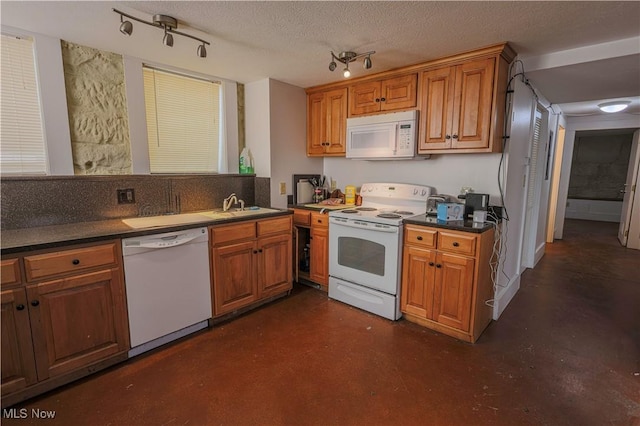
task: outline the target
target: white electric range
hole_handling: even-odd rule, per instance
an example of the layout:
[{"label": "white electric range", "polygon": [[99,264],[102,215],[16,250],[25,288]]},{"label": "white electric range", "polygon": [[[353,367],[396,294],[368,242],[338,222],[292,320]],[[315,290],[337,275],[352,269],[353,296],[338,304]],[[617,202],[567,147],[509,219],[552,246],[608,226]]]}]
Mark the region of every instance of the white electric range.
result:
[{"label": "white electric range", "polygon": [[426,200],[435,190],[429,186],[397,183],[365,183],[361,188],[362,206],[329,212],[329,297],[395,321],[400,318],[399,289],[401,277],[403,218],[409,217],[426,213]]}]

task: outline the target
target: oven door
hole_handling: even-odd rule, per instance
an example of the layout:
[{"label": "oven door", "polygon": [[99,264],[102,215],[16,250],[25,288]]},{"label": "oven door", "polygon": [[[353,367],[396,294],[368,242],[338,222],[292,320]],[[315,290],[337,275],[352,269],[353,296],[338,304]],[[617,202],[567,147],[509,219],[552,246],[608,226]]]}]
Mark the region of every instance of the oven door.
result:
[{"label": "oven door", "polygon": [[401,233],[401,227],[374,223],[352,219],[335,218],[329,217],[329,275],[344,280],[381,291],[393,295],[397,294],[398,289]]}]

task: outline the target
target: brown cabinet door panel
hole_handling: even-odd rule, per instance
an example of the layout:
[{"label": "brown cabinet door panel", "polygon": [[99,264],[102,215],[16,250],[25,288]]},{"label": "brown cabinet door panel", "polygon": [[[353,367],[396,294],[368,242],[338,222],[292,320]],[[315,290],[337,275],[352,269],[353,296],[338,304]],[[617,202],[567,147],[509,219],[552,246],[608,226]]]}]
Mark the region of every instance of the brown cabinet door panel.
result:
[{"label": "brown cabinet door panel", "polygon": [[417,74],[411,74],[409,75],[403,76],[382,81],[382,86],[381,90],[383,101],[381,101],[381,111],[387,111],[403,109],[415,108],[417,104]]},{"label": "brown cabinet door panel", "polygon": [[326,288],[328,285],[328,255],[329,233],[328,229],[323,227],[312,227],[311,229],[310,250],[310,280]]},{"label": "brown cabinet door panel", "polygon": [[327,93],[327,108],[326,141],[328,144],[325,148],[325,154],[340,154],[344,155],[346,152],[346,128],[347,106],[347,88],[332,91]]},{"label": "brown cabinet door panel", "polygon": [[439,323],[453,327],[463,331],[469,331],[470,325],[471,302],[474,276],[474,259],[461,256],[452,255],[438,252],[436,259],[436,270],[434,296],[433,319]]},{"label": "brown cabinet door panel", "polygon": [[380,111],[381,107],[380,96],[381,98],[381,83],[378,81],[372,81],[358,84],[350,87],[349,94],[349,112],[350,116],[372,113]]},{"label": "brown cabinet door panel", "polygon": [[316,93],[308,96],[307,115],[307,155],[322,155],[324,152],[324,147],[322,144],[326,138],[325,125],[326,127],[326,105],[324,93]]},{"label": "brown cabinet door panel", "polygon": [[401,311],[424,318],[431,319],[433,311],[433,297],[435,274],[435,264],[436,252],[432,250],[428,250],[409,246],[405,246],[403,257],[402,288],[401,289]]},{"label": "brown cabinet door panel", "polygon": [[1,261],[1,265],[0,278],[2,287],[20,284],[22,280],[20,270],[20,260],[16,258],[17,259],[7,259]]},{"label": "brown cabinet door panel", "polygon": [[258,297],[261,298],[281,293],[292,288],[292,270],[291,266],[292,252],[292,244],[290,234],[283,234],[277,236],[269,237],[258,240],[259,263],[258,264]]},{"label": "brown cabinet door panel", "polygon": [[1,330],[1,373],[2,377],[1,391],[3,396],[22,389],[36,382],[37,380],[30,325],[26,294],[24,288],[13,289],[0,292],[1,302],[0,324]]},{"label": "brown cabinet door panel", "polygon": [[214,289],[213,293],[214,301],[214,317],[233,311],[250,304],[256,300],[257,290],[255,276],[255,259],[257,252],[254,241],[226,245],[213,248],[213,265]]},{"label": "brown cabinet door panel", "polygon": [[479,148],[485,148],[489,146],[489,135],[492,100],[494,69],[495,58],[470,62],[456,67],[455,101],[454,110],[455,112],[452,127],[452,148],[458,149]]},{"label": "brown cabinet door panel", "polygon": [[27,286],[27,292],[38,375],[38,379],[42,380],[69,372],[128,349],[128,334],[125,310],[124,296],[118,268]]},{"label": "brown cabinet door panel", "polygon": [[455,72],[455,67],[447,67],[445,68],[422,72],[422,83],[420,129],[420,140],[419,149],[423,150],[436,149],[443,149],[451,147],[451,136],[450,131],[452,124],[454,102],[453,101]]},{"label": "brown cabinet door panel", "polygon": [[95,246],[49,253],[25,257],[24,259],[27,281],[47,279],[64,274],[75,273],[81,273],[89,269],[101,266],[106,267],[116,265],[119,257],[118,250],[115,243],[112,243]]}]

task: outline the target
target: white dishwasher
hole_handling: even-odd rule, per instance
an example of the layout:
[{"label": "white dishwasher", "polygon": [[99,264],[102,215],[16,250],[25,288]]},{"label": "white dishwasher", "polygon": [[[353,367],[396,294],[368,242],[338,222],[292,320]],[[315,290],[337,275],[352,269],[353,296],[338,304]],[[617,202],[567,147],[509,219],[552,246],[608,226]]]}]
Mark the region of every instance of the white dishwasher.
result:
[{"label": "white dishwasher", "polygon": [[209,265],[208,236],[207,227],[181,231],[130,238],[122,240],[131,347],[128,356],[132,357],[189,334],[207,327],[208,321],[212,316]]}]

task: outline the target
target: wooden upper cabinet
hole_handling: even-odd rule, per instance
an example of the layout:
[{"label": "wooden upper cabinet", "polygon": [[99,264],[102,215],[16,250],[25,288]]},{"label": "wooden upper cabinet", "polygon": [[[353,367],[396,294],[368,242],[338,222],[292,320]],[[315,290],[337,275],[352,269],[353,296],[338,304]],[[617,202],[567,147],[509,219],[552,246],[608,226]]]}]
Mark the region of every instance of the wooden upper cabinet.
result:
[{"label": "wooden upper cabinet", "polygon": [[420,109],[421,113],[419,153],[472,152],[495,152],[500,150],[500,143],[494,145],[495,136],[502,133],[494,127],[500,125],[503,115],[499,115],[497,111],[504,111],[497,104],[505,100],[494,97],[496,78],[495,68],[496,60],[494,57],[421,72],[421,82]]},{"label": "wooden upper cabinet", "polygon": [[349,116],[355,116],[386,111],[391,111],[410,108],[415,108],[417,104],[417,75],[416,73],[381,80],[369,81],[352,85],[349,90]]},{"label": "wooden upper cabinet", "polygon": [[343,88],[313,93],[308,96],[307,103],[307,156],[345,156],[346,148],[345,144],[346,136],[347,98],[347,88]]}]

